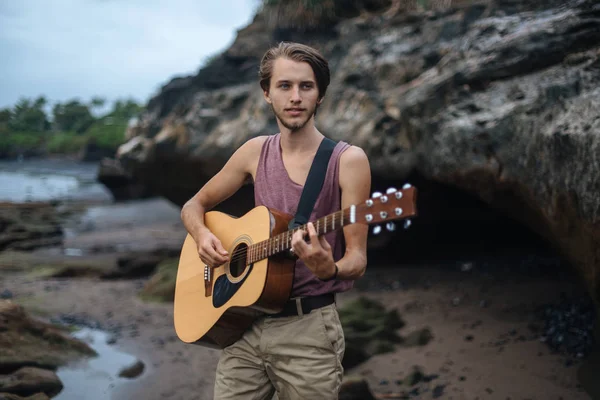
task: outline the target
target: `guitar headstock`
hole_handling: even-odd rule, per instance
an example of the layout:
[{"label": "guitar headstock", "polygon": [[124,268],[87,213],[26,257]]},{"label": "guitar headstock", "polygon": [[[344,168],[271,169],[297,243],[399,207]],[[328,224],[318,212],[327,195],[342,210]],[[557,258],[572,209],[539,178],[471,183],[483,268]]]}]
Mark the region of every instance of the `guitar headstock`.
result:
[{"label": "guitar headstock", "polygon": [[[410,226],[411,222],[409,218],[417,215],[416,204],[416,188],[409,184],[405,184],[400,191],[392,187],[387,189],[385,194],[378,192],[374,192],[371,197],[362,204],[356,206],[356,223],[373,224],[377,224],[386,223],[386,228],[390,231],[396,230],[394,220],[404,219],[404,228],[406,229]],[[381,232],[381,225],[376,225],[372,233],[377,234]]]}]

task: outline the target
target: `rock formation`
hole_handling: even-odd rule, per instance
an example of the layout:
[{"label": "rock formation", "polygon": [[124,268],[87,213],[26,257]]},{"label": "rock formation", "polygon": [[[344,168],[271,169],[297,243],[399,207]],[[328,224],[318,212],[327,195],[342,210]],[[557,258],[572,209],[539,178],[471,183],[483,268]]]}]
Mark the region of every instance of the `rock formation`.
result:
[{"label": "rock formation", "polygon": [[375,4],[327,26],[302,31],[291,27],[273,27],[264,11],[257,14],[251,24],[240,30],[234,43],[193,76],[173,79],[149,102],[138,123],[127,130],[129,140],[115,155],[130,176],[180,205],[190,197],[219,169],[238,146],[251,137],[277,132],[276,124],[258,86],[257,68],[261,55],[271,45],[283,40],[298,41],[318,47],[330,61],[333,80],[317,116],[317,125],[327,136],[363,147],[370,157],[374,181],[402,181],[415,174],[468,192],[546,238],[579,268],[597,301],[600,297],[600,6],[594,0],[548,1],[494,0],[490,1],[452,1],[449,8],[426,11],[407,11],[388,2],[361,2]]},{"label": "rock formation", "polygon": [[55,396],[64,387],[54,371],[59,367],[65,365],[71,361],[97,355],[95,351],[85,343],[69,337],[67,332],[54,325],[32,318],[23,307],[13,303],[9,300],[0,300],[0,398],[15,399],[22,398],[16,396],[31,396],[31,400]]}]

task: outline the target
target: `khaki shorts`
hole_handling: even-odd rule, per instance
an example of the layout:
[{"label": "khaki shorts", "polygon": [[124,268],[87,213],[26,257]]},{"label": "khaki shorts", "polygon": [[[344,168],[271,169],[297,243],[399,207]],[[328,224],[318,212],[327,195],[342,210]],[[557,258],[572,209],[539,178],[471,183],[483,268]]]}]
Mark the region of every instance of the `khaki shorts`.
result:
[{"label": "khaki shorts", "polygon": [[342,380],[343,372],[342,361],[345,349],[344,336],[335,303],[312,311],[307,315],[276,318],[260,318],[244,335],[240,340],[224,349],[217,367],[214,394],[214,400],[240,399],[245,400],[272,399],[276,392],[278,400],[315,399],[324,400],[337,399]]}]

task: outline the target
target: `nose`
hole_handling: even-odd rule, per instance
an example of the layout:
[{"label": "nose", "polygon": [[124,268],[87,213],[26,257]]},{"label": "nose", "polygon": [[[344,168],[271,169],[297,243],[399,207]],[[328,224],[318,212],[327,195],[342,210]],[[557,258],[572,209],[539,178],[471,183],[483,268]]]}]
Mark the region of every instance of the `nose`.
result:
[{"label": "nose", "polygon": [[292,90],[291,91],[291,95],[290,99],[292,103],[298,103],[302,101],[300,94],[300,91],[298,86],[293,86]]}]

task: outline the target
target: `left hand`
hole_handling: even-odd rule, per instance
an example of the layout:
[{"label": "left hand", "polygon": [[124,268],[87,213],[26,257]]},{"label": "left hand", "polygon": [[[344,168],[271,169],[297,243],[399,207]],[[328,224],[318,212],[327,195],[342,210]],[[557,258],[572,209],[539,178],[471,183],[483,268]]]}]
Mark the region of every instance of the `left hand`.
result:
[{"label": "left hand", "polygon": [[[335,272],[335,264],[331,247],[323,236],[317,236],[316,230],[310,221],[307,225],[307,231],[298,230],[292,237],[292,249],[297,256],[304,261],[305,265],[320,279],[327,279],[333,276]],[[306,243],[304,238],[307,232],[310,242]]]}]

